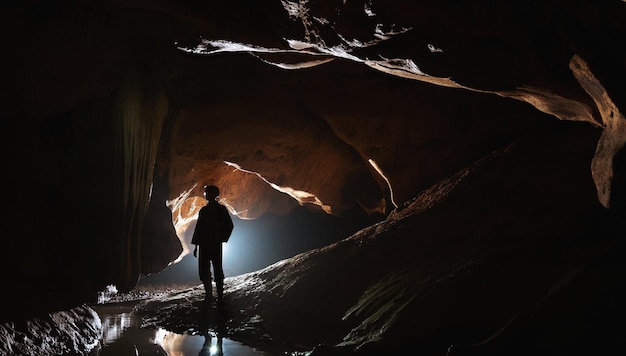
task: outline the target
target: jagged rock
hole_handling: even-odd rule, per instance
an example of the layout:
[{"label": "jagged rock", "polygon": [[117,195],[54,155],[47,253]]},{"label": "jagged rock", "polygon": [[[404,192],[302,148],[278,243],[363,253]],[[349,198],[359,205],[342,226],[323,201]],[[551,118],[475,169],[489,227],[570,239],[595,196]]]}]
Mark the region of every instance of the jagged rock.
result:
[{"label": "jagged rock", "polygon": [[86,354],[96,347],[102,334],[102,327],[100,319],[96,312],[86,304],[69,310],[52,313],[44,317],[17,321],[0,324],[0,353],[4,355],[53,355]]},{"label": "jagged rock", "polygon": [[[96,299],[96,293],[112,283],[122,291],[130,291],[141,277],[159,270],[186,252],[182,232],[192,224],[203,184],[219,184],[232,212],[244,218],[287,214],[300,203],[311,207],[312,212],[380,222],[397,207],[490,153],[537,133],[559,133],[561,125],[577,125],[594,133],[596,141],[571,159],[586,167],[571,177],[544,175],[540,184],[586,182],[566,196],[547,191],[535,208],[555,218],[559,229],[578,224],[580,216],[558,216],[558,206],[578,201],[600,203],[611,216],[620,216],[624,209],[624,117],[623,66],[626,50],[617,40],[625,37],[626,10],[622,1],[515,1],[506,3],[431,1],[260,2],[243,0],[226,2],[172,1],[149,2],[113,0],[98,2],[6,2],[1,6],[2,40],[7,50],[0,71],[8,212],[7,221],[19,232],[8,234],[3,250],[2,281],[17,287],[11,302],[25,300],[38,311],[52,312]],[[485,182],[472,201],[482,199],[487,203],[497,198]],[[474,215],[480,231],[491,232],[501,226]],[[0,313],[3,322],[18,316],[10,303]],[[551,155],[555,148],[544,144],[542,154]],[[43,295],[53,297],[39,308]],[[593,202],[586,199],[596,189]]]}]

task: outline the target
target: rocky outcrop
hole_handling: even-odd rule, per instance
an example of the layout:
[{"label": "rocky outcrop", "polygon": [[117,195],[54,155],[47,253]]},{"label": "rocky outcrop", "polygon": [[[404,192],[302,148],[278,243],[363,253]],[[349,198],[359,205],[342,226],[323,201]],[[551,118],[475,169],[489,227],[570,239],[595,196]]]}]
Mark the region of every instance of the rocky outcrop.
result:
[{"label": "rocky outcrop", "polygon": [[52,313],[46,317],[0,324],[0,352],[4,355],[56,355],[87,354],[97,346],[102,333],[102,327],[100,319],[94,310],[85,304],[67,311]]},{"label": "rocky outcrop", "polygon": [[488,155],[425,190],[422,194],[398,207],[384,220],[334,244],[297,255],[258,271],[226,279],[225,304],[222,311],[206,310],[202,286],[180,291],[138,306],[146,328],[161,328],[175,333],[197,334],[205,330],[277,353],[309,352],[313,355],[390,355],[411,353],[429,355],[528,355],[615,353],[622,348],[617,341],[624,328],[619,322],[626,314],[623,302],[625,223],[613,224],[606,209],[598,202],[586,162],[581,157],[591,159],[599,135],[595,128],[562,125],[549,133],[528,136]]},{"label": "rocky outcrop", "polygon": [[[625,5],[619,1],[585,1],[572,5],[559,0],[495,4],[485,1],[460,4],[456,2],[364,1],[331,2],[249,1],[213,2],[180,1],[142,2],[113,0],[95,3],[73,2],[11,2],[2,6],[3,42],[8,49],[2,68],[3,128],[7,155],[9,222],[21,230],[3,249],[3,281],[19,287],[35,304],[40,290],[54,294],[53,301],[72,294],[78,301],[92,299],[103,287],[114,283],[121,291],[132,289],[142,275],[159,271],[185,250],[176,233],[192,220],[201,184],[218,184],[232,212],[246,219],[269,213],[283,215],[299,204],[310,205],[314,211],[342,216],[368,215],[376,222],[425,189],[497,149],[531,133],[551,132],[560,118],[602,132],[595,157],[577,156],[589,169],[588,175],[605,209],[623,209],[624,182],[624,98],[622,89],[624,48],[612,41],[624,33]],[[7,309],[4,319],[14,316]]]}]

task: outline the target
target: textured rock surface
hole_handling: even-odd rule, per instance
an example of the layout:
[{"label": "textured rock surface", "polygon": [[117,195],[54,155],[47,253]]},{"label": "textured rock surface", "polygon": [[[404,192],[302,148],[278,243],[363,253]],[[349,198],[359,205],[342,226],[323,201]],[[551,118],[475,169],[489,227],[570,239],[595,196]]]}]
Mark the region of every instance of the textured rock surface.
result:
[{"label": "textured rock surface", "polygon": [[100,319],[94,310],[88,306],[84,305],[67,311],[52,313],[44,318],[21,320],[0,324],[0,352],[4,355],[61,355],[86,354],[98,345],[98,341],[102,334],[102,327]]},{"label": "textured rock surface", "polygon": [[[2,280],[17,291],[7,305],[20,301],[34,306],[27,313],[52,311],[95,299],[96,292],[111,284],[130,291],[142,275],[160,270],[184,251],[175,232],[192,217],[202,183],[223,185],[223,198],[241,217],[252,218],[268,214],[285,214],[299,203],[289,193],[316,209],[341,216],[368,215],[376,222],[404,202],[489,153],[533,133],[551,135],[566,119],[597,134],[585,150],[569,158],[584,166],[571,177],[544,175],[540,184],[584,180],[605,209],[616,214],[624,209],[624,74],[626,9],[623,1],[516,1],[507,3],[430,1],[264,2],[243,0],[215,3],[188,1],[110,1],[96,2],[9,2],[2,4],[2,39],[7,50],[0,67],[8,220],[19,232],[8,234],[3,251]],[[571,201],[586,200],[589,188],[583,184],[569,195],[547,191],[524,204],[548,215]],[[486,183],[471,201],[496,199]],[[577,223],[579,216],[556,215],[560,228]],[[481,231],[492,232],[500,227],[474,215]],[[512,185],[518,176],[501,177],[495,171],[490,178]],[[4,308],[1,319],[10,319],[24,312]],[[537,145],[537,154],[550,155],[554,148]],[[370,158],[380,167],[392,186],[369,163]],[[527,156],[529,170],[537,157]]]},{"label": "textured rock surface", "polygon": [[366,355],[402,355],[408,350],[415,354],[444,355],[610,354],[621,349],[619,338],[625,327],[619,322],[626,314],[623,303],[624,263],[624,226],[600,222],[608,218],[596,197],[590,177],[580,174],[589,168],[580,158],[590,159],[598,136],[593,130],[572,127],[547,134],[529,136],[480,160],[428,189],[390,214],[387,219],[335,244],[298,255],[255,272],[226,279],[226,303],[222,311],[206,306],[202,287],[198,286],[147,302],[138,306],[146,328],[161,328],[177,333],[198,334],[204,329],[264,349],[283,352],[312,351],[313,355],[361,354]]}]

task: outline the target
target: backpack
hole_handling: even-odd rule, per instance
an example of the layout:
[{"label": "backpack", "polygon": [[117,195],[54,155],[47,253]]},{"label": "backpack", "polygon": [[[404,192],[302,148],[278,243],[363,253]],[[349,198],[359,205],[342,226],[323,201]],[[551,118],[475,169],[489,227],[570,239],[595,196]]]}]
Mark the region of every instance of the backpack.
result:
[{"label": "backpack", "polygon": [[229,213],[226,207],[220,204],[218,211],[219,211],[220,233],[221,234],[220,239],[224,243],[228,242],[232,232],[234,225],[231,218]]}]

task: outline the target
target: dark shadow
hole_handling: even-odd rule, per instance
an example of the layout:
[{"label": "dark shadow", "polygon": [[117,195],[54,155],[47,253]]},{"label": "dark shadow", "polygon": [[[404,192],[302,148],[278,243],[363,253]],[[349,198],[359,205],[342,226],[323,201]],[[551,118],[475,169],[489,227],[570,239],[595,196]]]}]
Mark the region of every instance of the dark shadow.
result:
[{"label": "dark shadow", "polygon": [[225,324],[226,316],[226,310],[223,303],[215,303],[213,297],[202,301],[199,309],[199,332],[205,337],[205,341],[198,355],[201,356],[223,356],[223,350],[222,345],[223,339],[226,335],[226,328]]}]

